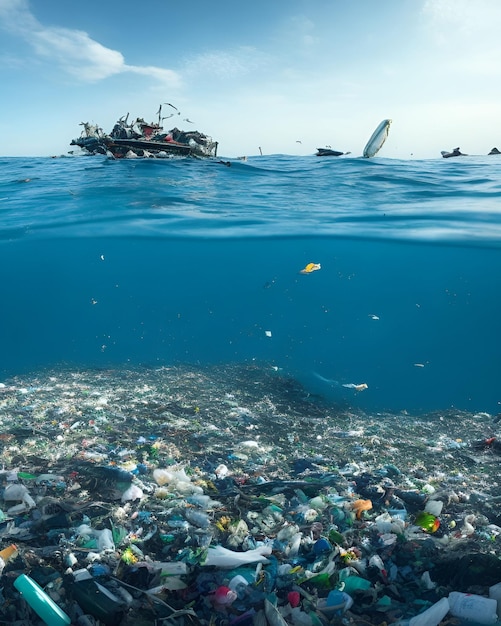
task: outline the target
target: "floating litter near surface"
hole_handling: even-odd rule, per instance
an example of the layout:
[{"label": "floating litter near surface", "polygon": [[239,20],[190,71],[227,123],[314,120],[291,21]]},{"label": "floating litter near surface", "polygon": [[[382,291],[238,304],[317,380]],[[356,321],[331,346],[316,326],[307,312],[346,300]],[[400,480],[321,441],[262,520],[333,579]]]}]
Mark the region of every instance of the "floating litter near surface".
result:
[{"label": "floating litter near surface", "polygon": [[368,389],[368,385],[365,383],[357,384],[351,383],[347,383],[342,385],[343,387],[353,389],[356,391],[360,392],[365,390]]},{"label": "floating litter near surface", "polygon": [[317,271],[321,269],[321,264],[319,263],[309,263],[299,272],[302,274],[309,274],[315,271]]}]

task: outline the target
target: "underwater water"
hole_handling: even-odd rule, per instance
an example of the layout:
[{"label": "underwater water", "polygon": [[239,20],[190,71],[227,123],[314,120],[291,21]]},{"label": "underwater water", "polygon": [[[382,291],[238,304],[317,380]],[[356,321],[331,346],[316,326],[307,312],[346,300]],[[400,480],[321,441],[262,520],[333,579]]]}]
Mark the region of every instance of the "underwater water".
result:
[{"label": "underwater water", "polygon": [[[0,321],[0,379],[54,367],[156,367],[185,364],[200,367],[251,363],[301,382],[306,391],[368,411],[431,411],[451,408],[492,413],[500,412],[501,228],[501,165],[498,156],[409,161],[383,159],[295,157],[276,155],[221,162],[189,159],[147,160],[109,160],[104,157],[40,158],[0,158],[0,251],[2,298]],[[310,263],[319,264],[319,269],[301,274]]]}]

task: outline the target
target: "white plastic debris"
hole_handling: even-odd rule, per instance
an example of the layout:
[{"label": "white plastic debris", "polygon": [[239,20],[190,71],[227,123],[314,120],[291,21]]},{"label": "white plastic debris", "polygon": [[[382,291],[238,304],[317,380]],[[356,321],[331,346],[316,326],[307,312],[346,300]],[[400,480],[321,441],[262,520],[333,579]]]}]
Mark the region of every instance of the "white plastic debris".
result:
[{"label": "white plastic debris", "polygon": [[231,569],[242,565],[254,563],[270,563],[269,559],[264,555],[270,555],[272,551],[271,543],[245,552],[236,552],[219,545],[209,547],[205,561],[200,565],[207,566],[215,566],[224,569]]}]

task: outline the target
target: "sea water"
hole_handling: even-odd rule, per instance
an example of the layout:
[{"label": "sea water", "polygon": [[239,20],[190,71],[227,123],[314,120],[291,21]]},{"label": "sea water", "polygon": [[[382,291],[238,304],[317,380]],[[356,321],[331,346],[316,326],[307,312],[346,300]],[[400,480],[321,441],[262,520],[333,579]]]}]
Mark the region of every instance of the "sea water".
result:
[{"label": "sea water", "polygon": [[[104,157],[0,158],[0,259],[1,265],[0,380],[50,367],[98,368],[171,365],[254,364],[296,378],[308,392],[370,411],[431,411],[451,408],[496,413],[500,410],[501,234],[501,156],[420,160],[298,157],[275,155],[236,160],[154,159],[113,161]],[[319,270],[301,273],[309,263],[319,264]]]}]

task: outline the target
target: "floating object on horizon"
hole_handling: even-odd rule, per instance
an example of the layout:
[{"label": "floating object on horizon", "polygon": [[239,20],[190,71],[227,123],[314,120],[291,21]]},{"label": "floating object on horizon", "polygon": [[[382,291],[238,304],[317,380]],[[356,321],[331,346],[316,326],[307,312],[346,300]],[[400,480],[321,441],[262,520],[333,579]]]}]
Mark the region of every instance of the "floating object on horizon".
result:
[{"label": "floating object on horizon", "polygon": [[350,154],[339,151],[334,150],[327,148],[317,148],[317,151],[316,156],[340,156],[344,154]]},{"label": "floating object on horizon", "polygon": [[302,274],[308,274],[321,269],[321,264],[319,263],[308,263],[305,267],[304,269],[300,270],[301,275]]},{"label": "floating object on horizon", "polygon": [[445,151],[441,151],[441,154],[443,158],[448,158],[462,156],[468,156],[465,154],[460,152],[460,148],[458,147],[453,149],[453,150],[449,152]]},{"label": "floating object on horizon", "polygon": [[[441,151],[442,158],[447,158],[463,156],[472,156],[461,152],[459,146],[450,151]],[[497,147],[493,147],[486,155],[501,155],[501,151]],[[483,156],[481,155],[472,155],[475,156]]]},{"label": "floating object on horizon", "polygon": [[384,119],[378,126],[371,136],[365,147],[363,151],[363,156],[368,158],[374,157],[379,151],[382,147],[386,140],[388,136],[390,124],[392,123],[392,119]]},{"label": "floating object on horizon", "polygon": [[[166,131],[162,126],[162,121],[172,116],[161,117],[162,105],[159,106],[158,115],[158,122],[147,123],[143,118],[138,118],[129,124],[128,120],[129,114],[120,118],[115,124],[109,135],[96,125],[85,122],[80,123],[84,128],[79,138],[72,140],[70,145],[75,145],[92,155],[100,154],[115,158],[164,158],[171,156],[217,157],[218,144],[210,137],[198,131],[183,131],[177,128]],[[169,103],[164,104],[178,111],[175,106]],[[185,121],[192,123],[187,117]]]}]

